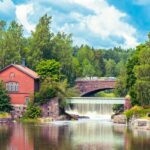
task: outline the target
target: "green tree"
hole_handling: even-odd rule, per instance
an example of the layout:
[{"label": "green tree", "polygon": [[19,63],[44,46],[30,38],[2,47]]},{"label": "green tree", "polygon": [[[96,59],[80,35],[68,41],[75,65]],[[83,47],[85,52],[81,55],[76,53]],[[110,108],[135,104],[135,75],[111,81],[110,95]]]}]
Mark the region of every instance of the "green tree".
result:
[{"label": "green tree", "polygon": [[95,72],[96,74],[94,75],[99,76],[104,76],[106,71],[105,69],[105,65],[103,57],[103,54],[101,50],[95,50],[94,53],[94,60]]},{"label": "green tree", "polygon": [[67,97],[71,97],[78,96],[79,94],[78,90],[74,88],[70,88],[68,85],[68,84],[67,80],[56,82],[57,81],[52,81],[51,78],[46,78],[42,84],[39,92],[37,94],[36,92],[35,99],[35,103],[39,104],[43,104],[49,102],[47,101],[51,101],[49,100],[54,97],[58,97],[59,101],[59,106],[63,108],[65,107],[67,103],[66,104],[66,99]]},{"label": "green tree", "polygon": [[52,58],[61,63],[61,73],[67,78],[68,82],[72,85],[75,79],[75,70],[73,68],[73,52],[72,39],[72,35],[70,34],[68,35],[62,32],[63,33],[59,32],[53,37],[52,42]]},{"label": "green tree", "polygon": [[114,60],[110,59],[105,61],[106,73],[107,78],[108,77],[112,77],[116,76],[115,70],[115,66],[116,64]]},{"label": "green tree", "polygon": [[52,81],[53,80],[57,81],[60,80],[61,77],[60,72],[60,63],[56,61],[53,59],[51,60],[44,60],[39,63],[36,67],[36,70],[39,75],[40,75],[42,80],[43,80],[49,77],[50,77]]},{"label": "green tree", "polygon": [[120,97],[125,97],[126,96],[128,91],[127,92],[126,84],[126,80],[127,76],[126,71],[126,67],[125,69],[120,71],[120,74],[117,79],[115,87],[115,95],[119,96]]},{"label": "green tree", "polygon": [[86,77],[91,77],[95,75],[95,70],[93,66],[92,66],[88,60],[89,59],[84,59],[83,61],[82,68],[83,66],[83,71],[82,75],[85,77],[88,76]]},{"label": "green tree", "polygon": [[139,61],[138,56],[140,51],[143,47],[145,45],[140,44],[142,45],[137,46],[136,50],[132,55],[130,59],[128,60],[126,68],[127,68],[126,71],[126,88],[128,92],[131,97],[131,101],[132,105],[139,105],[139,101],[137,99],[137,95],[135,87],[135,84],[137,79],[135,75],[134,69],[135,65],[138,65],[139,63]]},{"label": "green tree", "polygon": [[144,47],[143,47],[141,51],[139,53],[139,64],[134,67],[134,70],[136,78],[137,78],[135,86],[136,91],[137,95],[137,100],[143,105],[150,105],[150,47],[148,46]]},{"label": "green tree", "polygon": [[2,38],[1,44],[3,44],[0,47],[0,53],[1,63],[2,67],[3,67],[12,63],[20,63],[21,61],[21,51],[22,51],[24,47],[23,46],[23,32],[22,25],[19,25],[17,22],[13,21],[12,21],[9,26],[7,30],[5,29],[5,25],[4,21],[3,24],[1,21],[1,25],[0,34],[1,34],[0,38]]},{"label": "green tree", "polygon": [[[119,76],[121,71],[122,72],[127,73],[126,72],[126,63],[125,62],[121,60],[121,61],[116,64],[115,70],[116,76]],[[125,72],[124,71],[125,69]]]},{"label": "green tree", "polygon": [[4,44],[5,46],[4,42],[5,32],[6,22],[2,20],[0,22],[0,69],[2,69],[5,65],[4,61],[5,63],[5,56],[4,58],[5,54],[5,51]]},{"label": "green tree", "polygon": [[9,97],[4,85],[4,84],[1,80],[0,83],[0,112],[9,112],[13,109],[12,108],[10,101],[10,97]]},{"label": "green tree", "polygon": [[53,35],[54,34],[50,31],[51,17],[50,17],[46,14],[40,18],[39,22],[36,27],[35,31],[34,31],[29,39],[29,48],[27,60],[31,68],[35,68],[35,67],[38,63],[40,61],[43,59],[47,59],[51,58],[51,39]]},{"label": "green tree", "polygon": [[57,96],[57,92],[56,87],[54,83],[56,82],[54,81],[52,81],[50,77],[49,79],[48,77],[41,83],[41,87],[39,91],[40,92],[35,93],[35,95],[34,102],[39,105],[47,103],[49,100],[50,102],[50,99]]}]

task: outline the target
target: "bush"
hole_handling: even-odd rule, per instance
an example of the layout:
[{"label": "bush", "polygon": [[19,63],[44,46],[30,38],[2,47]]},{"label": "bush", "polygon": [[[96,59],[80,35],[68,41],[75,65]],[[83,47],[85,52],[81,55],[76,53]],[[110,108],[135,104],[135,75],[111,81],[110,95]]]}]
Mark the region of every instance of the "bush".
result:
[{"label": "bush", "polygon": [[123,112],[124,110],[124,105],[122,104],[114,104],[113,107],[113,111],[116,113]]},{"label": "bush", "polygon": [[9,113],[4,112],[0,112],[0,118],[10,118],[11,117]]},{"label": "bush", "polygon": [[41,110],[39,106],[35,106],[34,104],[30,102],[27,107],[27,109],[23,116],[24,119],[30,118],[31,119],[36,119],[41,116]]},{"label": "bush", "polygon": [[150,109],[144,109],[143,107],[139,106],[135,106],[130,109],[124,112],[125,116],[126,115],[128,121],[132,116],[143,117],[144,117],[148,114],[146,113],[150,113]]},{"label": "bush", "polygon": [[0,111],[3,112],[10,112],[12,109],[13,108],[10,102],[10,98],[7,91],[6,90],[3,82],[1,80],[0,82]]}]

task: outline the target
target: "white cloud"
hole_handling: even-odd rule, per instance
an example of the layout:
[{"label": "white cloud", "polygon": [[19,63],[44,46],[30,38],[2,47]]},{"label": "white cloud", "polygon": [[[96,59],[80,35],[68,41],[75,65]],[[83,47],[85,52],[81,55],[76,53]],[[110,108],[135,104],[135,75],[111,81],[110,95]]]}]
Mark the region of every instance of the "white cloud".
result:
[{"label": "white cloud", "polygon": [[[137,32],[135,28],[127,22],[128,15],[126,13],[122,12],[113,6],[108,3],[107,0],[57,0],[53,1],[45,0],[42,1],[38,0],[34,0],[27,4],[19,5],[16,8],[16,13],[17,19],[24,27],[28,32],[35,29],[35,25],[33,23],[38,22],[34,20],[38,20],[44,13],[48,12],[49,15],[52,15],[53,19],[52,26],[52,30],[56,32],[59,31],[63,31],[69,33],[73,33],[73,39],[75,40],[74,44],[75,43],[81,44],[81,42],[86,43],[90,43],[91,46],[96,46],[90,41],[94,41],[93,38],[96,38],[97,44],[101,48],[101,42],[106,42],[110,41],[110,46],[122,46],[125,48],[134,47],[139,44],[136,38]],[[85,12],[76,10],[77,7],[81,7],[81,9],[85,9]],[[92,13],[86,13],[86,10],[88,10]],[[66,15],[65,13],[66,9],[68,11]],[[121,41],[117,39],[124,39]],[[109,46],[109,42],[107,45]]]},{"label": "white cloud", "polygon": [[15,8],[15,6],[11,0],[3,0],[5,1],[0,1],[0,11],[5,13],[9,13],[9,11],[7,11],[13,8]]},{"label": "white cloud", "polygon": [[5,16],[6,18],[10,18],[14,16],[14,12],[16,8],[15,7],[14,3],[10,0],[3,0],[5,1],[0,1],[0,15],[2,12],[3,16]]},{"label": "white cloud", "polygon": [[19,22],[23,25],[27,32],[29,32],[34,31],[35,27],[35,25],[31,23],[29,23],[28,16],[29,14],[30,16],[33,12],[33,5],[31,4],[22,4],[24,5],[20,5],[16,6],[16,17]]},{"label": "white cloud", "polygon": [[[72,3],[76,3],[91,10],[96,13],[93,15],[84,16],[76,17],[79,19],[80,17],[80,20],[79,27],[83,27],[83,26],[87,28],[87,32],[89,32],[89,30],[94,34],[99,35],[100,38],[110,38],[111,36],[115,36],[123,38],[126,41],[122,44],[119,44],[122,46],[126,48],[131,47],[135,47],[138,43],[136,37],[136,29],[125,21],[123,19],[127,17],[128,16],[124,13],[118,10],[113,6],[110,6],[107,2],[106,0],[81,0],[83,1],[77,0],[68,0],[68,2]],[[114,38],[115,44],[116,42]],[[68,25],[67,28],[69,28]]]}]

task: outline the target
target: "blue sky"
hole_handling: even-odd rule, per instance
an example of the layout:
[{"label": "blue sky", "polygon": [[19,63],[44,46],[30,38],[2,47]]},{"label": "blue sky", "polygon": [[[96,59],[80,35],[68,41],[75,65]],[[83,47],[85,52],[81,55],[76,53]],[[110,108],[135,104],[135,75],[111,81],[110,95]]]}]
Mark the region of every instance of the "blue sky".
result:
[{"label": "blue sky", "polygon": [[8,22],[15,20],[23,25],[24,31],[25,36],[29,36],[31,32],[35,30],[35,25],[37,24],[40,17],[46,13],[52,16],[52,23],[51,27],[53,32],[62,31],[66,33],[72,33],[73,37],[74,45],[88,44],[89,45],[96,48],[111,48],[117,46],[121,46],[124,48],[135,48],[138,44],[147,40],[147,35],[150,30],[150,0],[0,0],[0,19],[4,20]]}]

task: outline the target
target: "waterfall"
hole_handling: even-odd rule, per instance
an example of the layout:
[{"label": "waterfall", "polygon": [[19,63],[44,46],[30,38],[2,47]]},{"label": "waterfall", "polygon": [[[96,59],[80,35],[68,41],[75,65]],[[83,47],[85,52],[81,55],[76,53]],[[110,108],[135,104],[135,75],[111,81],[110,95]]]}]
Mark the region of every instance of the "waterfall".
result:
[{"label": "waterfall", "polygon": [[92,118],[110,118],[113,113],[113,109],[112,108],[114,104],[124,104],[124,99],[122,98],[104,98],[98,97],[100,98],[85,97],[81,97],[79,98],[72,98],[68,100],[69,105],[66,109],[66,112],[70,114],[75,114],[81,116],[86,116]]}]

